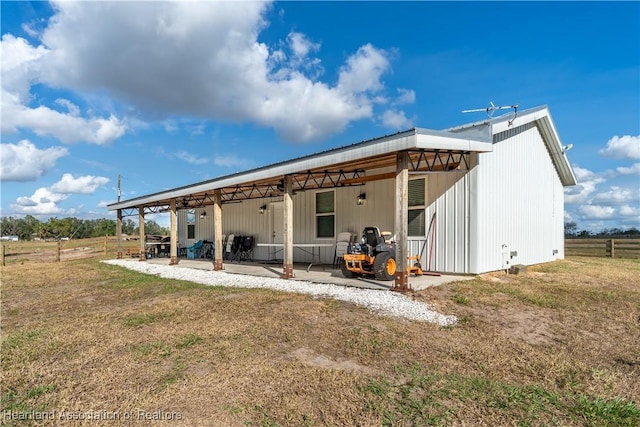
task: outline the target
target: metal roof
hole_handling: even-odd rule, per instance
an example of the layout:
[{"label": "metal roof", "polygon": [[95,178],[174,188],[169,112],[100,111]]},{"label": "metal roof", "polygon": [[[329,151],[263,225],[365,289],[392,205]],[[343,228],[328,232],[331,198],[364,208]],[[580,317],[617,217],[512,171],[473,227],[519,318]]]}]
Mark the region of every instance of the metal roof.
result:
[{"label": "metal roof", "polygon": [[369,170],[396,166],[396,153],[403,151],[408,151],[415,170],[447,170],[467,162],[466,157],[471,152],[487,152],[492,150],[492,140],[489,130],[475,134],[473,138],[466,134],[415,128],[409,130],[285,161],[192,184],[107,205],[109,210],[167,206],[172,199],[182,199],[185,203],[182,207],[200,206],[213,203],[212,196],[214,190],[223,190],[231,198],[238,192],[243,194],[243,199],[254,197],[268,197],[275,194],[269,193],[278,189],[284,175],[295,175],[299,184],[303,180],[314,188],[347,185],[361,181]]},{"label": "metal roof", "polygon": [[528,124],[533,122],[539,130],[548,150],[553,163],[559,175],[563,186],[569,186],[576,185],[577,181],[574,172],[566,155],[566,150],[563,146],[558,134],[547,106],[543,105],[535,108],[519,111],[515,119],[511,121],[513,117],[509,114],[448,129],[446,131],[468,135],[472,135],[479,130],[490,126],[492,134],[496,135],[511,128]]},{"label": "metal roof", "polygon": [[417,128],[356,143],[240,172],[107,205],[109,210],[160,207],[166,207],[172,199],[182,199],[184,208],[213,204],[213,190],[224,190],[225,201],[261,197],[268,197],[279,194],[282,177],[293,174],[299,188],[323,188],[349,185],[363,181],[369,170],[395,167],[397,152],[408,151],[415,170],[445,170],[460,166],[467,161],[465,157],[469,152],[491,152],[495,135],[513,128],[533,122],[538,128],[564,186],[576,185],[576,179],[546,105],[518,112],[515,121],[509,114],[440,131]]}]

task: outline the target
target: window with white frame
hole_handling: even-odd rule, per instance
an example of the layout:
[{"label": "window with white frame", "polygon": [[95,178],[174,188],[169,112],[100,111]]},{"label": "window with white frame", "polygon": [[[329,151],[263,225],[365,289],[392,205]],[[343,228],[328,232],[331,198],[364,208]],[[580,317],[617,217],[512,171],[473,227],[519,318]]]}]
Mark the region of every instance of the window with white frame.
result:
[{"label": "window with white frame", "polygon": [[408,181],[408,236],[425,236],[425,178],[421,178]]},{"label": "window with white frame", "polygon": [[315,207],[316,219],[316,238],[333,238],[335,235],[335,202],[334,191],[328,191],[326,192],[320,192],[316,193],[316,203]]},{"label": "window with white frame", "polygon": [[187,211],[187,238],[190,239],[194,239],[195,237],[195,209],[191,209]]}]

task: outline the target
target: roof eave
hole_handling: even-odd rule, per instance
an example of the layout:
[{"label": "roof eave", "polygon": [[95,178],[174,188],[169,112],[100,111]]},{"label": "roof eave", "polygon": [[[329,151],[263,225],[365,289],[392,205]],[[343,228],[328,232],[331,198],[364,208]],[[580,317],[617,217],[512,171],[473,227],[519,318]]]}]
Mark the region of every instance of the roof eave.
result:
[{"label": "roof eave", "polygon": [[448,132],[463,133],[467,133],[476,129],[481,129],[486,126],[490,126],[492,135],[494,135],[508,130],[515,126],[519,126],[531,122],[535,122],[549,151],[552,161],[555,166],[563,186],[569,186],[576,185],[577,181],[574,172],[566,155],[552,119],[547,104],[529,109],[519,111],[516,118],[513,117],[513,113],[505,114],[500,116],[447,129]]},{"label": "roof eave", "polygon": [[563,147],[555,128],[551,116],[548,114],[536,120],[539,129],[547,146],[553,162],[555,165],[562,182],[563,186],[572,186],[577,184],[577,180],[574,172],[566,155],[566,151]]},{"label": "roof eave", "polygon": [[491,140],[480,134],[456,133],[415,128],[403,132],[321,152],[243,172],[233,174],[191,185],[152,194],[107,205],[108,210],[128,209],[148,205],[156,204],[161,201],[183,197],[196,193],[208,192],[213,190],[259,180],[267,179],[319,168],[361,159],[385,155],[398,151],[419,149],[432,150],[443,150],[487,152],[492,150]]}]

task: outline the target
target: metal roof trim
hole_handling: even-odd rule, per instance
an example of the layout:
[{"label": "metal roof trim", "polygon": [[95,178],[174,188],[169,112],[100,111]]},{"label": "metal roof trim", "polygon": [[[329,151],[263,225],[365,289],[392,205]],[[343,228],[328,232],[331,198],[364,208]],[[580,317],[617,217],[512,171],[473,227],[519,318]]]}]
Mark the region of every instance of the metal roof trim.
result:
[{"label": "metal roof trim", "polygon": [[[492,136],[503,128],[508,129],[508,117],[502,117],[472,123],[440,131],[422,128],[415,128],[400,132],[287,160],[189,185],[158,192],[108,205],[109,210],[125,209],[154,204],[164,200],[182,197],[195,193],[205,192],[258,180],[267,179],[344,162],[411,149],[456,150],[463,151],[486,152],[492,151]],[[563,152],[561,157],[553,159],[566,186],[575,184],[575,176]],[[520,112],[518,118],[525,116],[530,120],[536,120],[546,116],[550,118],[546,106],[542,106]],[[545,143],[553,145],[550,141],[555,138],[557,147],[560,143],[554,130],[545,132]]]},{"label": "metal roof trim", "polygon": [[566,155],[566,151],[562,145],[555,129],[551,116],[547,114],[546,116],[539,118],[536,122],[550,153],[552,160],[561,179],[563,186],[572,186],[577,184],[577,180],[574,172]]},{"label": "metal roof trim", "polygon": [[[428,129],[416,128],[417,142],[417,148],[424,149],[455,150],[481,152],[489,152],[493,150],[492,137],[489,129],[485,132],[459,132],[437,131]],[[474,135],[474,139],[469,137]]]},{"label": "metal roof trim", "polygon": [[561,179],[563,186],[569,186],[576,185],[577,181],[573,170],[564,150],[547,105],[543,105],[529,109],[519,111],[517,117],[511,122],[512,114],[505,114],[501,116],[452,128],[446,129],[449,132],[465,132],[478,127],[489,125],[493,135],[506,131],[515,126],[519,126],[531,122],[535,122],[549,151],[553,163]]},{"label": "metal roof trim", "polygon": [[163,199],[187,196],[193,193],[204,192],[257,180],[286,175],[324,166],[329,166],[336,163],[359,159],[409,149],[416,148],[416,129],[411,129],[406,131],[324,151],[236,173],[189,185],[155,193],[106,205],[109,210],[125,209],[156,202]]}]

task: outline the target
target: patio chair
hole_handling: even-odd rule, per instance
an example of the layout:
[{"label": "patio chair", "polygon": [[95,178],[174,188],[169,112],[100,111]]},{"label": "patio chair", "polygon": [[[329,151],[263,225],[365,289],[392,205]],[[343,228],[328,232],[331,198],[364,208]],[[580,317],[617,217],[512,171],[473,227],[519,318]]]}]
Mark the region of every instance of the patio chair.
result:
[{"label": "patio chair", "polygon": [[337,235],[336,244],[334,256],[333,265],[336,266],[343,262],[343,255],[347,253],[348,247],[352,239],[352,234],[349,232],[342,232]]},{"label": "patio chair", "polygon": [[226,239],[224,245],[223,259],[228,261],[231,260],[232,251],[232,247],[235,236],[234,234],[230,234]]},{"label": "patio chair", "polygon": [[241,243],[238,250],[238,261],[253,261],[252,256],[254,245],[254,236],[241,236]]},{"label": "patio chair", "polygon": [[244,236],[234,236],[234,238],[231,244],[230,255],[230,261],[241,261],[241,252]]},{"label": "patio chair", "polygon": [[200,258],[201,256],[202,249],[203,245],[203,240],[199,240],[191,246],[187,247],[187,258],[189,259],[193,259]]},{"label": "patio chair", "polygon": [[214,257],[215,250],[213,241],[210,241],[204,240],[203,245],[201,258],[208,259],[208,258],[213,259]]}]

